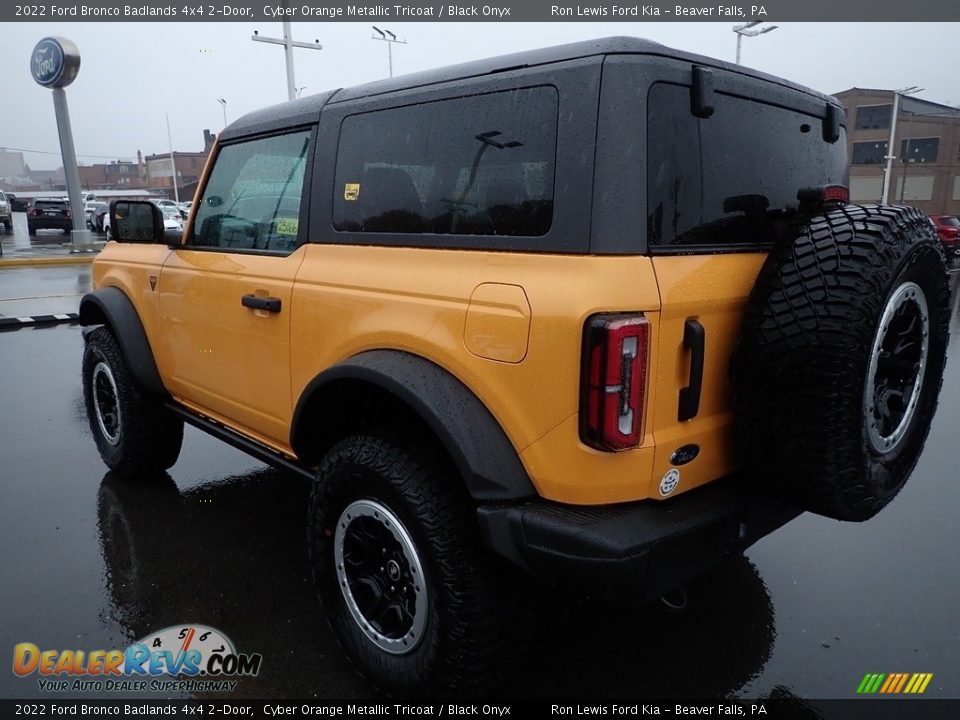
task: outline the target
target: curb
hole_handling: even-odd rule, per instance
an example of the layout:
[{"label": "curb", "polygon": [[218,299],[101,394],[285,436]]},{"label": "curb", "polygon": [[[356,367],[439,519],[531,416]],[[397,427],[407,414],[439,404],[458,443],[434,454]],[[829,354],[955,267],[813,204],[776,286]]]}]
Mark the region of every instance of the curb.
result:
[{"label": "curb", "polygon": [[7,258],[0,256],[0,269],[7,267],[20,267],[49,265],[54,266],[88,264],[92,263],[96,255],[91,254],[73,257],[39,257],[17,258]]},{"label": "curb", "polygon": [[43,325],[50,325],[68,323],[75,323],[79,321],[79,317],[78,313],[65,313],[59,314],[17,317],[0,317],[0,332],[10,330],[16,330],[25,327]]}]

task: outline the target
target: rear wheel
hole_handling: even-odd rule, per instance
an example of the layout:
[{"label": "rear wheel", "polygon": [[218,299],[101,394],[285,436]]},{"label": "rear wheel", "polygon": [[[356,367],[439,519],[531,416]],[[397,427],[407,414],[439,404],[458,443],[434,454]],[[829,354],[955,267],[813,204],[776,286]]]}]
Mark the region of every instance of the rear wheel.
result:
[{"label": "rear wheel", "polygon": [[381,686],[406,694],[422,694],[438,688],[468,691],[482,688],[506,656],[504,645],[516,641],[516,635],[506,629],[520,618],[522,583],[509,584],[512,571],[499,565],[482,547],[474,509],[451,467],[435,452],[376,437],[360,436],[341,441],[324,458],[311,498],[309,546],[312,566],[325,614],[341,646],[362,673]]},{"label": "rear wheel", "polygon": [[140,388],[130,373],[117,340],[109,329],[100,326],[87,336],[82,367],[84,397],[89,424],[100,454],[105,464],[118,474],[127,475],[138,473],[166,470],[176,462],[181,448],[183,435],[183,421],[170,414],[163,406],[159,399]]},{"label": "rear wheel", "polygon": [[793,242],[774,249],[762,268],[748,306],[733,368],[737,387],[735,405],[748,472],[755,483],[772,490],[808,510],[839,519],[860,521],[873,516],[896,496],[913,470],[926,438],[937,403],[945,359],[950,315],[949,286],[943,253],[934,231],[920,211],[908,207],[847,207],[812,220]]}]

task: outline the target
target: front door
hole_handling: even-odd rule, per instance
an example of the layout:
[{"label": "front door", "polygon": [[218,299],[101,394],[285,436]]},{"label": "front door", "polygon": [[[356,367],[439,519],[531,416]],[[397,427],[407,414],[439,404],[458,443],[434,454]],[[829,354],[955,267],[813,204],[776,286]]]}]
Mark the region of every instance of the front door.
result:
[{"label": "front door", "polygon": [[170,255],[160,273],[159,286],[163,340],[169,347],[168,388],[181,402],[279,448],[286,447],[292,410],[290,386],[290,316],[293,282],[304,256],[305,226],[303,183],[314,134],[309,128],[254,139],[232,142],[219,147],[214,164],[182,246]]}]

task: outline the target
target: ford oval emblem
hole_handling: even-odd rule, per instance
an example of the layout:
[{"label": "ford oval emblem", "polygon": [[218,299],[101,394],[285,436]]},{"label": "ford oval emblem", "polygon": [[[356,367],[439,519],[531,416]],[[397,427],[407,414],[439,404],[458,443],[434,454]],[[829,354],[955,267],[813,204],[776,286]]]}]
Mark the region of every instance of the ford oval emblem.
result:
[{"label": "ford oval emblem", "polygon": [[40,40],[34,48],[31,56],[30,65],[31,73],[35,81],[42,86],[52,88],[61,88],[67,86],[76,78],[80,64],[80,56],[75,44],[71,41],[61,37],[47,37]]},{"label": "ford oval emblem", "polygon": [[700,451],[700,447],[695,444],[687,444],[676,449],[670,458],[670,463],[676,466],[681,466],[690,462],[696,458]]}]

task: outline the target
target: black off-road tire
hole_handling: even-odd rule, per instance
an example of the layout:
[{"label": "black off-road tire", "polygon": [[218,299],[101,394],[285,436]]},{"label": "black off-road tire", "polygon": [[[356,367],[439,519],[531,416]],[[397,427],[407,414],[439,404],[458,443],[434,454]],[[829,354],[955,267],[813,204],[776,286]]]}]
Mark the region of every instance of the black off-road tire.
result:
[{"label": "black off-road tire", "polygon": [[[159,398],[147,392],[138,385],[129,371],[117,340],[107,327],[99,327],[87,336],[83,357],[82,376],[85,403],[89,424],[99,452],[105,464],[117,474],[128,476],[153,473],[171,468],[179,456],[183,437],[183,421],[169,413],[163,406]],[[95,381],[100,390],[100,401],[95,398]],[[115,393],[117,399],[113,402],[110,396]]]},{"label": "black off-road tire", "polygon": [[[373,436],[358,436],[345,439],[331,449],[322,462],[310,499],[309,522],[310,560],[322,606],[336,639],[360,672],[380,687],[402,695],[420,696],[437,690],[473,693],[488,688],[498,673],[508,666],[524,636],[525,584],[514,569],[503,566],[482,547],[475,510],[453,467],[435,450]],[[414,571],[404,575],[421,583],[425,605],[424,626],[418,637],[409,638],[412,649],[396,647],[401,654],[391,654],[372,641],[350,610],[336,565],[338,533],[354,532],[358,519],[349,520],[346,513],[360,502],[387,509],[410,537],[422,569],[422,578]],[[361,570],[356,568],[345,576],[354,580]]]},{"label": "black off-road tire", "polygon": [[[950,292],[944,257],[936,232],[918,209],[894,206],[848,206],[811,219],[793,241],[777,245],[761,269],[746,310],[742,332],[731,366],[735,387],[734,408],[748,477],[754,484],[809,510],[832,518],[859,521],[872,517],[895,497],[911,474],[925,441],[937,403],[945,361],[950,315]],[[896,398],[912,398],[919,366],[924,365],[913,409]],[[923,352],[922,330],[928,343]],[[880,321],[892,307],[896,312]]]}]

